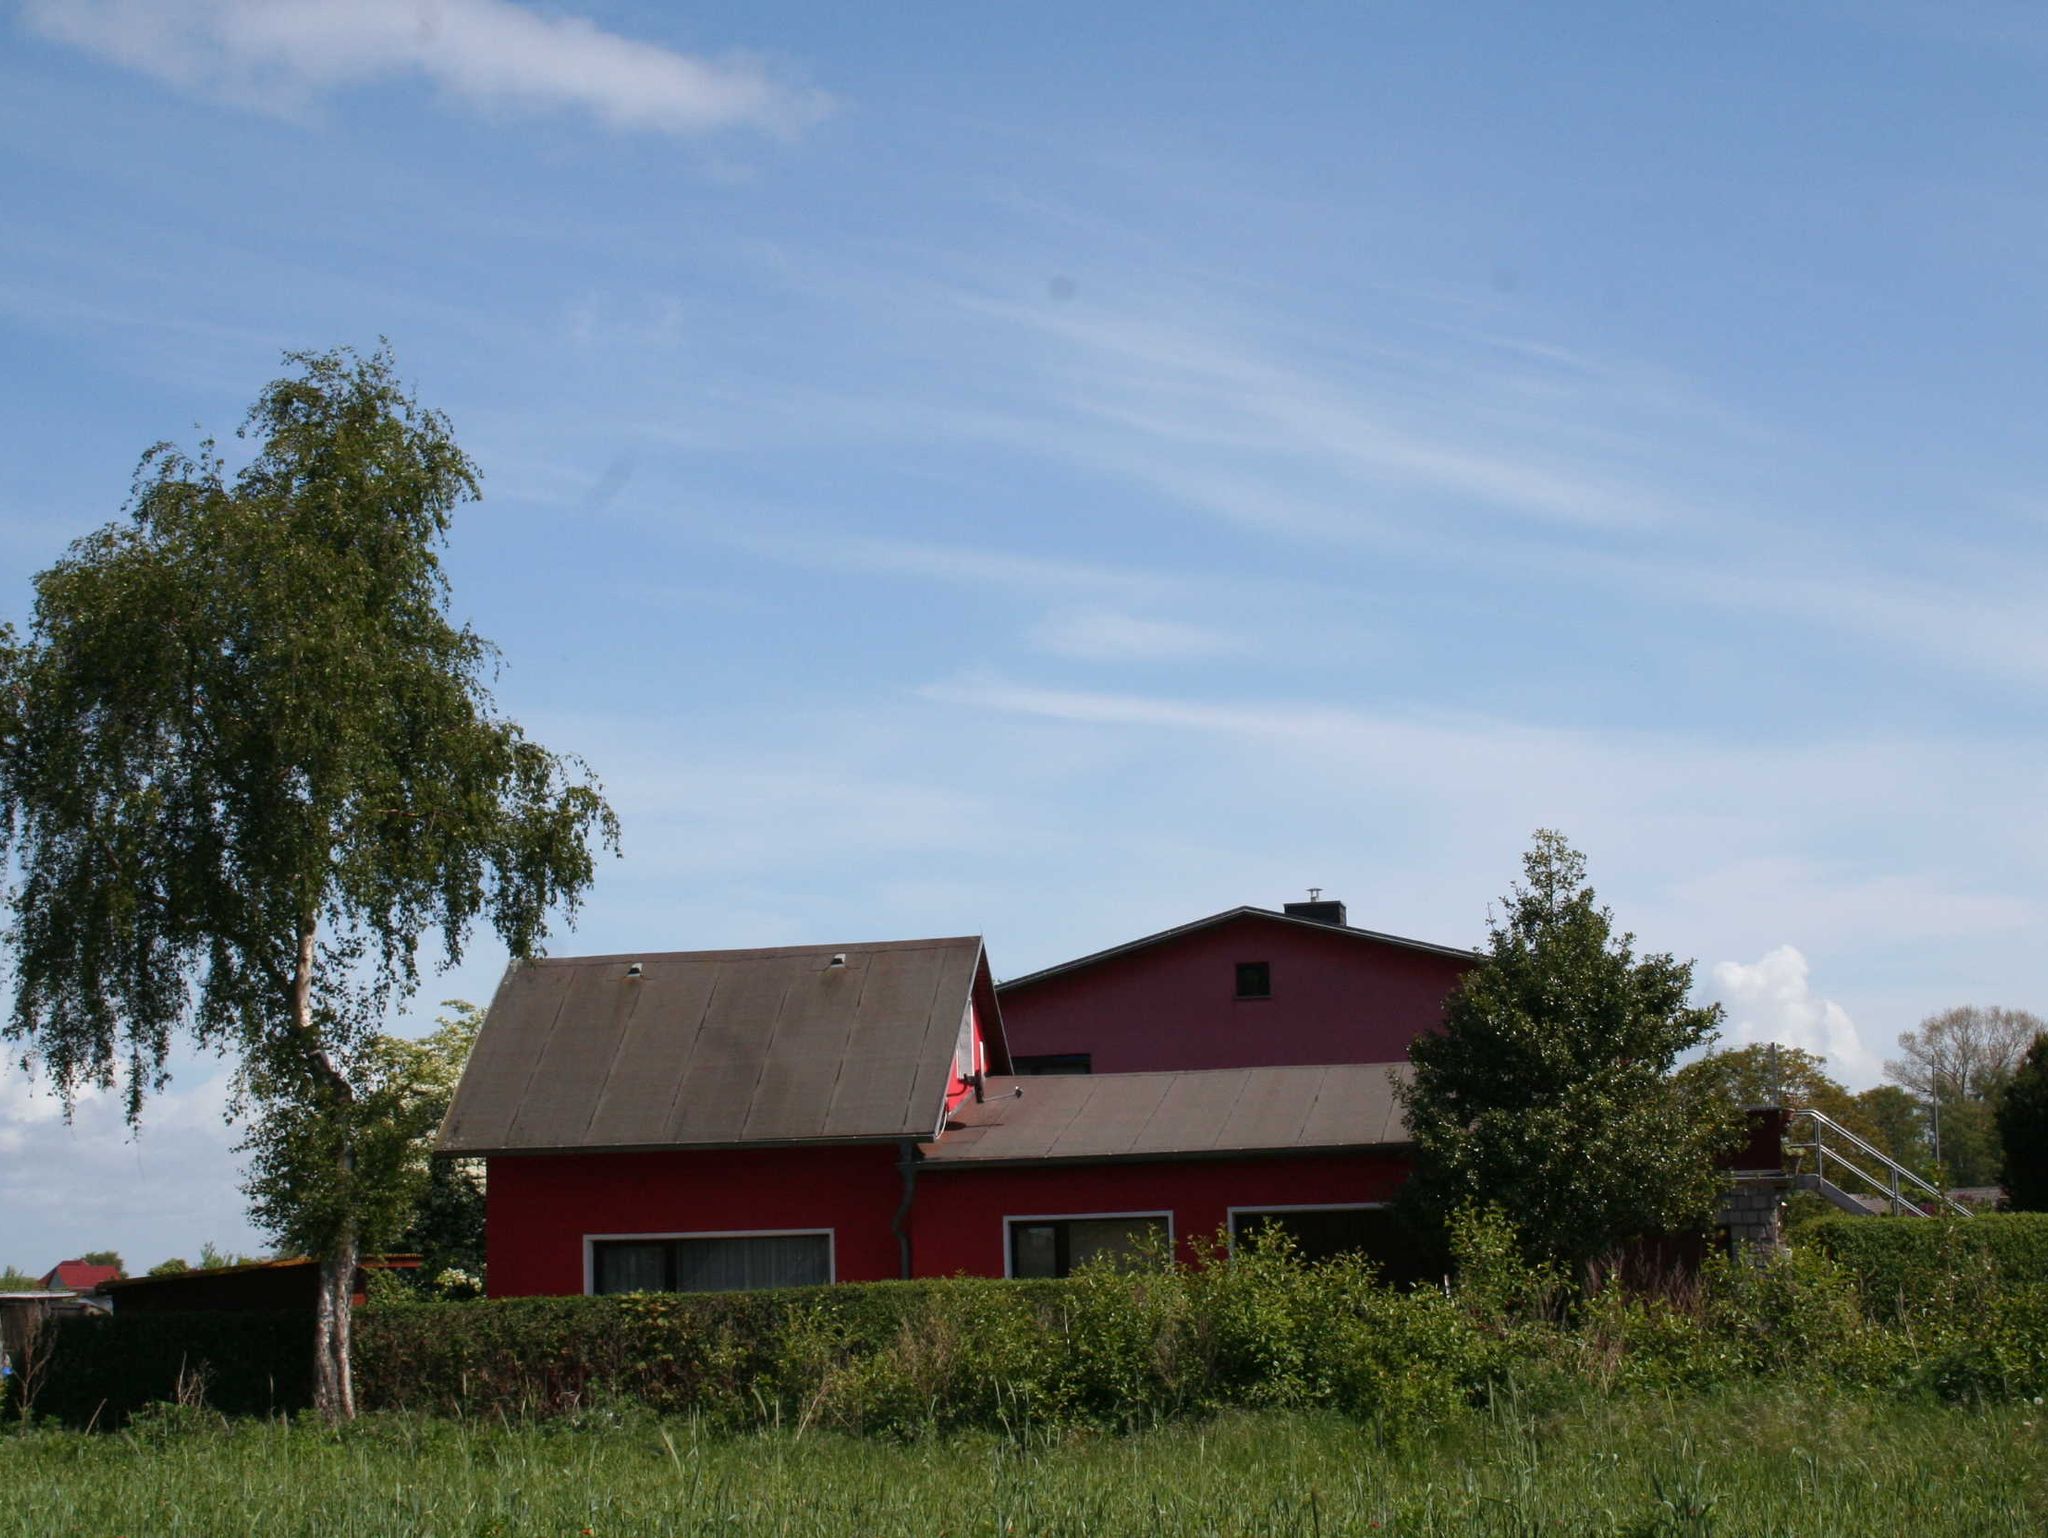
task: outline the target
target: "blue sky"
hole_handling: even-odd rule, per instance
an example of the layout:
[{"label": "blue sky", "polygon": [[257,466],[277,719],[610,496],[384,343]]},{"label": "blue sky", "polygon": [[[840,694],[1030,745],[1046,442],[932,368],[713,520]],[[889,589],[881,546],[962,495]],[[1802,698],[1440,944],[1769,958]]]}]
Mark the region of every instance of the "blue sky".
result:
[{"label": "blue sky", "polygon": [[[485,469],[486,500],[462,514],[449,556],[460,611],[505,648],[500,702],[547,743],[588,757],[625,817],[626,847],[557,951],[663,949],[980,931],[1008,975],[1244,901],[1275,904],[1319,884],[1370,927],[1471,944],[1536,826],[1560,826],[1588,853],[1597,887],[1645,944],[1695,957],[1736,1038],[1799,1041],[1868,1085],[1900,1029],[1962,1001],[2043,1008],[2048,494],[2041,447],[2048,22],[2024,6],[1385,6],[679,7],[485,0],[29,0],[0,22],[0,613],[25,618],[30,575],[120,508],[137,455],[154,439],[229,433],[286,348],[391,340],[404,371]],[[67,1129],[24,1074],[0,1077],[0,1259],[35,1265],[109,1243],[143,1264],[211,1239],[248,1247],[215,1062],[189,1060],[135,1142],[96,1101]],[[489,996],[504,957],[483,938],[418,1000]]]}]

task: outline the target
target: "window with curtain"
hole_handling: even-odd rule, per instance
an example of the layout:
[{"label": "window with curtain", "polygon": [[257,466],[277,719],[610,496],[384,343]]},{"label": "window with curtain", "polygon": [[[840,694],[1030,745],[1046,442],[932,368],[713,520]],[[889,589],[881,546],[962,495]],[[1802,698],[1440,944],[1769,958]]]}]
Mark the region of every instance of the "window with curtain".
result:
[{"label": "window with curtain", "polygon": [[635,1292],[719,1292],[827,1284],[831,1281],[830,1235],[824,1233],[684,1237],[653,1240],[605,1240],[593,1242],[593,1290],[599,1294]]},{"label": "window with curtain", "polygon": [[1010,1222],[1011,1276],[1022,1278],[1064,1277],[1080,1266],[1101,1256],[1134,1256],[1147,1239],[1169,1235],[1165,1215],[1131,1217],[1036,1219]]}]

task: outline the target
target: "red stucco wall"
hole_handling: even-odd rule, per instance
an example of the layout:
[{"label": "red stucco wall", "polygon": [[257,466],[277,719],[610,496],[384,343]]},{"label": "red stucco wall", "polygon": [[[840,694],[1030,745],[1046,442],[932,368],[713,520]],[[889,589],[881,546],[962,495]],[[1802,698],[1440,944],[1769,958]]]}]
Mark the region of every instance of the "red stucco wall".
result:
[{"label": "red stucco wall", "polygon": [[[1009,1050],[1020,1055],[1090,1052],[1096,1073],[1325,1063],[1400,1061],[1413,1037],[1440,1024],[1443,1001],[1471,963],[1461,959],[1291,923],[1246,916],[1021,988],[999,990]],[[1268,961],[1273,996],[1263,1001],[1235,999],[1235,963]]]},{"label": "red stucco wall", "polygon": [[558,1155],[500,1156],[488,1161],[487,1208],[488,1280],[492,1296],[582,1293],[584,1236],[594,1234],[668,1233],[833,1228],[836,1278],[842,1281],[892,1280],[900,1274],[899,1248],[891,1225],[902,1192],[894,1144],[827,1148]]},{"label": "red stucco wall", "polygon": [[1183,1258],[1191,1258],[1194,1236],[1212,1236],[1226,1224],[1229,1207],[1389,1201],[1409,1173],[1406,1158],[1390,1152],[1168,1163],[1133,1163],[994,1169],[924,1166],[919,1173],[912,1220],[915,1271],[922,1276],[969,1274],[1001,1277],[1005,1268],[1005,1216],[1082,1216],[1092,1213],[1169,1211]]}]

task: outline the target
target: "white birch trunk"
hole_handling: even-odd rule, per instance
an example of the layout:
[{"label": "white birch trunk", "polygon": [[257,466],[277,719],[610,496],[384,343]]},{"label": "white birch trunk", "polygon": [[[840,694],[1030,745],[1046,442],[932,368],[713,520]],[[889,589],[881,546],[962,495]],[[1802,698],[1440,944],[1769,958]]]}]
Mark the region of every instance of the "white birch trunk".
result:
[{"label": "white birch trunk", "polygon": [[[314,1408],[327,1421],[352,1419],[356,1415],[350,1358],[353,1288],[359,1260],[359,1236],[352,1217],[346,1220],[320,1261],[316,1307],[313,1374]],[[352,1090],[320,1042],[313,1022],[312,991],[317,932],[314,922],[307,920],[299,937],[291,1002],[294,1026],[317,1072],[344,1107],[353,1099]],[[353,1159],[353,1144],[345,1144],[339,1155],[345,1180]]]}]

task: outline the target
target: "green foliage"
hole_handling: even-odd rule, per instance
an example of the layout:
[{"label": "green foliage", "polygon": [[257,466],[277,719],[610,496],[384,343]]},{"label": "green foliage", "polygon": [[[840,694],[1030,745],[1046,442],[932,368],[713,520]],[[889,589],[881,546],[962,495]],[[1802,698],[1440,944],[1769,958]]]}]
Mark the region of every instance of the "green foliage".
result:
[{"label": "green foliage", "polygon": [[0,1538],[184,1532],[291,1538],[550,1538],[660,1534],[688,1538],[1276,1538],[1529,1538],[1537,1533],[1585,1538],[1840,1538],[1844,1535],[1911,1534],[1918,1538],[2035,1538],[2048,1524],[2042,1417],[2030,1404],[1961,1412],[1935,1405],[1770,1385],[1714,1394],[1581,1396],[1540,1414],[1511,1399],[1431,1435],[1388,1441],[1327,1413],[1268,1411],[1165,1426],[1128,1439],[1085,1435],[996,1441],[975,1433],[912,1446],[819,1433],[814,1425],[732,1437],[699,1422],[620,1412],[543,1425],[377,1415],[339,1433],[303,1423],[230,1422],[176,1405],[141,1418],[116,1437],[42,1431],[0,1437]]},{"label": "green foliage", "polygon": [[1977,1276],[2010,1285],[2048,1283],[2048,1214],[2016,1213],[1933,1219],[1840,1217],[1813,1223],[1802,1230],[1801,1240],[1826,1252],[1856,1278],[1867,1310],[1885,1320],[1966,1313],[1974,1301],[1957,1295],[1958,1278]]},{"label": "green foliage", "polygon": [[1926,1103],[1939,1107],[1929,1131],[1938,1131],[1939,1159],[1948,1185],[1981,1186],[1997,1181],[2002,1161],[1996,1111],[2004,1088],[2036,1037],[2048,1030],[2048,1023],[2022,1009],[1971,1005],[1950,1009],[1932,1016],[1899,1037],[1900,1058],[1886,1062],[1886,1074]]},{"label": "green foliage", "polygon": [[[1277,1230],[1248,1237],[1228,1256],[1218,1235],[1202,1265],[1170,1265],[1163,1256],[1094,1263],[1066,1281],[934,1280],[746,1293],[440,1301],[380,1276],[356,1322],[356,1367],[368,1407],[462,1417],[535,1417],[581,1425],[627,1413],[686,1413],[724,1429],[775,1426],[899,1438],[977,1429],[1020,1441],[1085,1428],[1128,1430],[1232,1411],[1333,1410],[1396,1442],[1469,1418],[1475,1408],[1510,1401],[1531,1409],[1613,1389],[1670,1392],[1783,1378],[1811,1394],[1869,1390],[1980,1401],[2048,1392],[2048,1220],[1847,1220],[1839,1231],[1917,1234],[1908,1284],[1870,1262],[1893,1241],[1868,1240],[1848,1259],[1810,1243],[1765,1261],[1711,1259],[1699,1272],[1632,1289],[1613,1276],[1583,1293],[1551,1263],[1532,1263],[1499,1211],[1473,1209],[1452,1224],[1459,1271],[1451,1288],[1387,1288],[1357,1256],[1306,1266]],[[237,1413],[304,1403],[305,1357],[290,1326],[235,1314],[134,1316],[61,1322],[57,1365],[40,1411],[111,1426],[147,1403],[172,1399]]]},{"label": "green foliage", "polygon": [[[18,869],[6,941],[15,992],[2,1033],[46,1072],[67,1106],[83,1084],[121,1088],[131,1122],[162,1083],[176,1033],[235,1056],[265,1124],[255,1181],[259,1216],[322,1255],[335,1315],[345,1315],[358,1220],[382,1224],[396,1204],[383,1181],[407,1162],[355,1144],[373,1125],[355,1105],[359,1085],[375,1096],[399,1073],[378,1022],[417,986],[419,942],[429,934],[452,965],[477,919],[486,919],[515,958],[535,952],[555,911],[571,915],[594,874],[592,841],[617,846],[617,820],[581,763],[549,752],[492,709],[493,647],[452,618],[440,554],[455,508],[478,494],[478,474],[439,413],[420,407],[400,384],[389,351],[287,354],[292,371],[263,390],[242,428],[255,453],[233,477],[210,442],[191,455],[161,444],[142,457],[127,518],[83,538],[38,578],[30,637],[0,636],[0,841]],[[320,1316],[323,1403],[349,1411],[347,1371],[327,1314]]]},{"label": "green foliage", "polygon": [[1766,1106],[1815,1108],[1896,1157],[1886,1126],[1868,1114],[1864,1102],[1824,1071],[1826,1058],[1795,1047],[1768,1043],[1713,1051],[1677,1070],[1676,1081],[1690,1097],[1713,1097],[1737,1109]]},{"label": "green foliage", "polygon": [[[593,874],[586,838],[615,834],[611,812],[574,763],[549,754],[489,710],[490,645],[447,619],[447,584],[437,556],[455,506],[476,494],[477,476],[440,414],[418,407],[399,385],[389,353],[291,353],[295,372],[266,387],[243,430],[258,450],[232,481],[210,444],[193,456],[161,444],[143,457],[128,519],[85,537],[39,579],[31,638],[7,651],[8,751],[0,757],[0,802],[21,876],[8,944],[17,973],[9,1027],[67,1096],[80,1084],[123,1085],[132,1116],[161,1077],[172,1033],[188,1020],[198,1041],[270,1063],[276,1073],[313,1073],[317,1051],[343,1059],[364,1040],[389,997],[415,983],[418,937],[431,929],[454,959],[475,916],[487,916],[516,956],[538,945],[550,907],[570,907]],[[292,1005],[302,946],[318,943],[309,1045]]]},{"label": "green foliage", "polygon": [[207,1270],[257,1263],[262,1257],[219,1248],[210,1240],[202,1241],[196,1269]]},{"label": "green foliage", "polygon": [[114,1250],[96,1250],[82,1253],[77,1259],[83,1264],[99,1266],[113,1266],[125,1277],[126,1267],[119,1252]]},{"label": "green foliage", "polygon": [[251,1200],[252,1214],[285,1253],[325,1254],[339,1233],[351,1225],[360,1243],[371,1252],[394,1247],[416,1224],[433,1187],[432,1141],[447,1110],[484,1016],[484,1010],[461,1001],[448,1001],[434,1031],[419,1039],[380,1034],[370,1037],[349,1061],[350,1098],[336,1105],[293,1094],[272,1094],[269,1074],[260,1067],[249,1075],[258,1111],[238,1148],[246,1157],[243,1189]]},{"label": "green foliage", "polygon": [[1491,922],[1488,952],[1447,1001],[1444,1030],[1413,1043],[1414,1081],[1402,1092],[1419,1157],[1410,1200],[1441,1218],[1472,1203],[1498,1202],[1514,1213],[1529,1252],[1582,1269],[1639,1235],[1696,1231],[1710,1221],[1721,1192],[1713,1156],[1740,1137],[1736,1112],[1716,1096],[1689,1095],[1671,1072],[1678,1056],[1713,1037],[1721,1012],[1688,1005],[1692,968],[1665,955],[1634,956],[1631,935],[1614,935],[1611,916],[1586,883],[1584,857],[1547,829],[1524,858],[1525,881],[1505,901],[1505,917]]},{"label": "green foliage", "polygon": [[1996,1116],[2002,1156],[2001,1180],[2010,1207],[2017,1211],[2048,1212],[2048,1034],[2036,1035],[2002,1094]]},{"label": "green foliage", "polygon": [[1860,1131],[1867,1127],[1864,1135],[1902,1164],[1930,1180],[1934,1174],[1926,1107],[1898,1085],[1879,1085],[1852,1097],[1860,1122],[1845,1122]]},{"label": "green foliage", "polygon": [[189,1262],[179,1257],[171,1257],[149,1268],[145,1275],[152,1277],[184,1274],[194,1269]]}]

